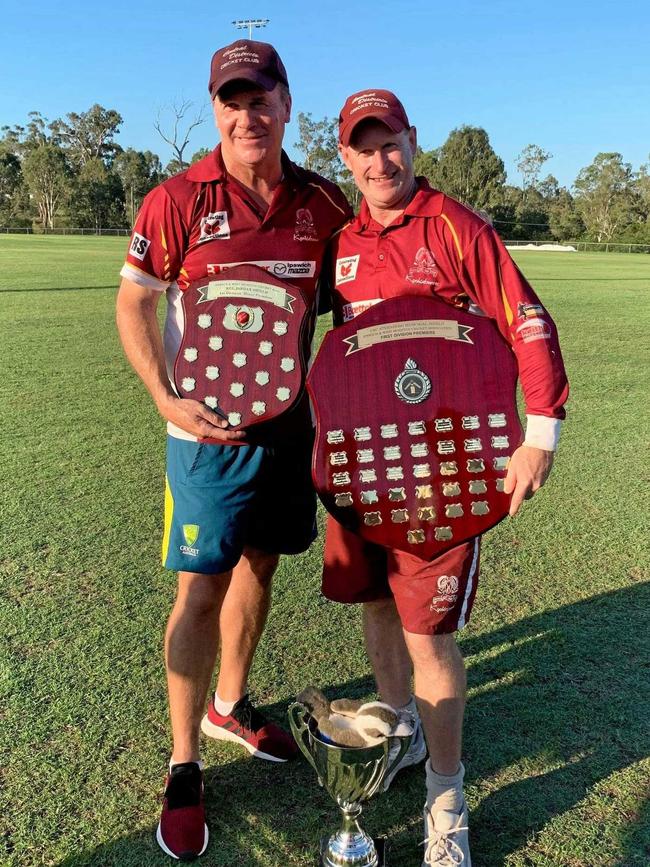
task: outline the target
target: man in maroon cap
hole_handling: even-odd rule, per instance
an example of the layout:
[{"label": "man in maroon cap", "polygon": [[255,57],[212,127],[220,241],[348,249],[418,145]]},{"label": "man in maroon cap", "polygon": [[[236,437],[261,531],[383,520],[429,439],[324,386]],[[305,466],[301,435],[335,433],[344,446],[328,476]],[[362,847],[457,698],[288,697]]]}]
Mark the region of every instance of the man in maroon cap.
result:
[{"label": "man in maroon cap", "polygon": [[[333,240],[336,263],[332,280],[335,323],[349,321],[370,306],[397,295],[436,295],[455,307],[492,318],[516,355],[528,413],[525,441],[512,455],[504,489],[512,494],[510,515],[543,484],[551,468],[568,391],[555,325],[490,225],[472,210],[429,186],[426,180],[413,174],[416,134],[399,99],[388,90],[372,89],[353,94],[345,103],[339,118],[339,152],[364,197],[359,215]],[[415,722],[416,736],[401,766],[423,761],[428,747],[424,865],[470,865],[467,810],[462,784],[461,742],[466,683],[464,663],[454,633],[468,622],[477,588],[480,539],[472,539],[427,562],[405,552],[377,548],[328,519],[322,592],[330,599],[343,602],[363,602],[366,644],[381,697]],[[427,747],[416,735],[421,724]],[[410,694],[413,674],[415,698]]]},{"label": "man in maroon cap", "polygon": [[[306,400],[255,436],[233,430],[202,402],[179,398],[169,376],[181,342],[183,323],[182,296],[192,282],[238,264],[253,263],[299,285],[313,304],[329,238],[351,216],[348,204],[337,186],[291,163],[282,150],[283,133],[290,116],[291,100],[285,67],[272,45],[242,39],[214,53],[208,84],[221,144],[209,155],[153,190],[146,198],[135,223],[117,301],[117,323],[126,354],[168,424],[163,563],[178,573],[178,594],[167,628],[165,648],[173,747],[157,841],[166,853],[185,860],[202,854],[208,844],[198,732],[239,744],[256,757],[282,763],[296,754],[295,744],[288,734],[264,718],[247,697],[247,678],[269,607],[271,582],[280,554],[304,552],[315,536],[315,506],[310,477],[311,423]],[[204,707],[220,642],[221,656],[216,691],[204,716]],[[156,307],[163,292],[168,302],[164,338],[158,327]]]}]

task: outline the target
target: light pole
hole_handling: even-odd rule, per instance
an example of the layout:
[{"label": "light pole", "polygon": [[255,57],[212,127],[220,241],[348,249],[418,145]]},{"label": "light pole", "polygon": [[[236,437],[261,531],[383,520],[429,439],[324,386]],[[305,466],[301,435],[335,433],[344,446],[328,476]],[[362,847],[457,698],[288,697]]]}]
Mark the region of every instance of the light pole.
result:
[{"label": "light pole", "polygon": [[249,39],[252,39],[252,32],[253,28],[263,28],[269,23],[270,19],[245,19],[241,20],[236,20],[231,23],[238,29],[244,29],[248,28],[249,32]]}]

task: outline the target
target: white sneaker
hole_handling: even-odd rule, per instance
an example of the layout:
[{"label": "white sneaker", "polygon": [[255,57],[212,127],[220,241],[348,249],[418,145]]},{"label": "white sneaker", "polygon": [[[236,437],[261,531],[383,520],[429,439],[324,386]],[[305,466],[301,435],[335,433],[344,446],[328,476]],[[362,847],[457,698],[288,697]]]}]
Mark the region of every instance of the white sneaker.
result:
[{"label": "white sneaker", "polygon": [[[415,717],[407,711],[403,711],[400,715],[400,722],[404,722],[413,728],[413,736],[408,750],[396,767],[384,778],[383,787],[383,791],[387,791],[397,773],[405,768],[422,762],[427,757],[427,748],[421,723],[419,717]],[[399,753],[399,742],[395,742],[390,748],[389,753],[389,765]]]},{"label": "white sneaker", "polygon": [[422,867],[471,867],[471,860],[468,835],[468,815],[467,806],[465,802],[460,814],[439,809],[434,818],[425,805],[424,811],[425,851]]}]

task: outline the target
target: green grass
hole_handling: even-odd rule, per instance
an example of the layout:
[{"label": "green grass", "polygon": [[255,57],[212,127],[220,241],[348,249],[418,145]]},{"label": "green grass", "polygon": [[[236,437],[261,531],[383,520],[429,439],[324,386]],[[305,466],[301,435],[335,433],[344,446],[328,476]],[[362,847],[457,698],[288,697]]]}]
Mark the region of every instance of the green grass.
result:
[{"label": "green grass", "polygon": [[[174,593],[174,577],[159,566],[163,460],[163,424],[123,357],[113,325],[114,290],[126,239],[0,236],[3,422],[0,443],[4,485],[0,497],[0,690],[1,744],[0,864],[10,867],[39,865],[141,867],[168,863],[153,841],[169,738],[161,648],[163,629]],[[558,321],[572,387],[569,414],[554,471],[546,487],[516,519],[501,524],[485,538],[480,589],[472,621],[460,638],[470,677],[464,748],[475,867],[640,867],[650,860],[648,621],[650,595],[647,508],[648,357],[650,262],[647,257],[530,252],[515,256]],[[336,809],[304,762],[276,767],[244,757],[234,746],[206,743],[209,818],[213,840],[203,862],[208,867],[312,867],[317,837],[337,823]],[[325,602],[318,594],[321,548],[318,542],[307,555],[284,559],[276,581],[272,614],[253,667],[251,686],[273,718],[283,720],[288,700],[310,682],[335,695],[371,695],[373,686],[361,644],[359,609]],[[368,831],[391,835],[393,865],[419,867],[423,778],[419,769],[402,773],[388,794],[367,805],[363,820]]]}]

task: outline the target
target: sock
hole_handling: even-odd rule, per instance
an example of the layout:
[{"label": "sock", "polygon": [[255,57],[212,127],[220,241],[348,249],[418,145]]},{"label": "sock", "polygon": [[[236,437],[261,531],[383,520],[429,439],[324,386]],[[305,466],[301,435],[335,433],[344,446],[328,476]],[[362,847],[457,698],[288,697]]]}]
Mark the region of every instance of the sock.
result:
[{"label": "sock", "polygon": [[396,708],[395,709],[399,716],[403,713],[407,713],[411,715],[414,720],[419,720],[419,716],[416,702],[415,698],[412,694],[409,700],[406,704]]},{"label": "sock", "polygon": [[464,798],[462,786],[465,770],[461,762],[457,773],[451,776],[441,775],[435,772],[432,768],[430,758],[425,764],[427,792],[426,808],[433,814],[443,810],[460,813],[464,802]]},{"label": "sock", "polygon": [[222,716],[228,716],[232,711],[234,707],[237,703],[237,701],[225,701],[221,700],[215,691],[213,702],[215,710]]},{"label": "sock", "polygon": [[[171,771],[173,767],[179,764],[186,764],[186,762],[179,762],[175,761],[172,756],[169,763],[169,771]],[[203,760],[199,759],[196,763],[199,767],[202,772],[205,766]]]}]

